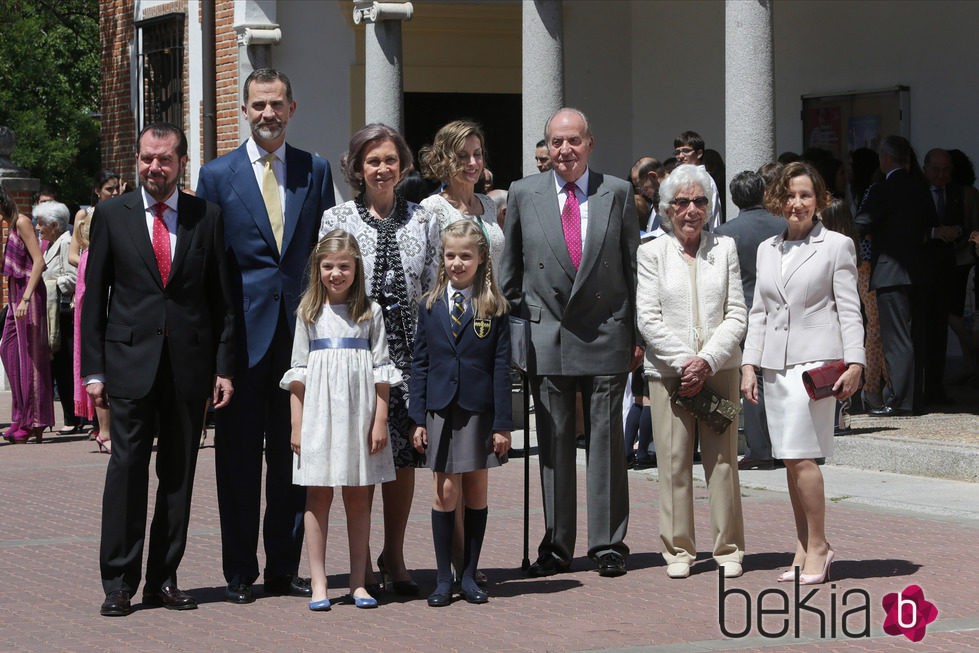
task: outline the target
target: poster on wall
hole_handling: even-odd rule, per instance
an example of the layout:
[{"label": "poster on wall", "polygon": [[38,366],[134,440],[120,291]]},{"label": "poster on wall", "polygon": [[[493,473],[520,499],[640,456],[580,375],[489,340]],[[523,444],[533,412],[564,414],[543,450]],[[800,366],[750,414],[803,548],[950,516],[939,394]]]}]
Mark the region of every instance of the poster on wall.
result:
[{"label": "poster on wall", "polygon": [[847,143],[848,151],[852,152],[857,149],[862,148],[867,148],[876,151],[880,143],[882,137],[880,116],[876,115],[865,115],[851,117],[848,122],[847,137]]}]

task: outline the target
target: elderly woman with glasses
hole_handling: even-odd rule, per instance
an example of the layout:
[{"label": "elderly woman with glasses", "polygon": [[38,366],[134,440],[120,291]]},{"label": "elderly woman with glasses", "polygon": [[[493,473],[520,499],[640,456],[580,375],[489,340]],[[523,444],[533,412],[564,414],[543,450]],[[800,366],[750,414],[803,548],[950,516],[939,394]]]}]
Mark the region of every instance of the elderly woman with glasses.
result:
[{"label": "elderly woman with glasses", "polygon": [[74,415],[73,350],[73,301],[78,268],[69,261],[69,251],[72,235],[68,230],[69,209],[63,203],[48,200],[34,207],[34,216],[37,221],[40,238],[49,244],[43,253],[45,265],[43,278],[47,294],[48,339],[52,354],[51,361],[52,377],[57,387],[63,414],[64,427],[58,433],[64,435],[77,433],[80,429],[80,419]]},{"label": "elderly woman with glasses", "polygon": [[745,333],[747,317],[735,240],[703,231],[712,198],[710,178],[702,166],[679,165],[660,187],[660,211],[668,217],[669,234],[639,246],[638,258],[637,323],[646,345],[645,372],[648,381],[653,420],[653,436],[658,459],[660,498],[660,535],[669,578],[686,578],[697,555],[694,532],[692,468],[695,440],[698,436],[707,483],[710,509],[712,556],[727,578],[741,576],[744,551],[744,533],[737,464],[737,419],[720,432],[673,399],[695,397],[706,388],[732,402],[738,401],[740,342]]}]

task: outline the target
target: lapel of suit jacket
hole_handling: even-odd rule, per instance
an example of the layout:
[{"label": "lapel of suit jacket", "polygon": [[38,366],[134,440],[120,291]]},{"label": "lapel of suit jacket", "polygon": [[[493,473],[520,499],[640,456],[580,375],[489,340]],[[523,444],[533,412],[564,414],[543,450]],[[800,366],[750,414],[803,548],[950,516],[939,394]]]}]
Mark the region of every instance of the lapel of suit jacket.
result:
[{"label": "lapel of suit jacket", "polygon": [[564,234],[561,220],[560,205],[557,194],[555,190],[554,173],[550,171],[539,175],[539,183],[534,194],[533,204],[541,225],[541,229],[556,260],[567,275],[569,280],[573,282],[577,273],[571,260]]},{"label": "lapel of suit jacket", "polygon": [[582,257],[572,290],[572,295],[588,276],[594,266],[597,262],[604,243],[609,223],[612,206],[612,195],[608,189],[602,185],[604,175],[590,170],[587,204],[588,212],[588,221]]},{"label": "lapel of suit jacket", "polygon": [[229,181],[232,188],[255,223],[264,240],[270,245],[270,249],[274,252],[278,252],[265,204],[245,144],[241,144],[229,158]]},{"label": "lapel of suit jacket", "polygon": [[800,250],[790,266],[782,276],[784,286],[801,266],[816,253],[820,245],[825,238],[824,228],[821,222],[817,222],[800,246]]},{"label": "lapel of suit jacket", "polygon": [[178,195],[177,226],[177,232],[174,256],[168,281],[174,279],[179,272],[190,246],[191,237],[195,226],[201,217],[194,204],[185,193],[181,192]]},{"label": "lapel of suit jacket", "polygon": [[125,226],[134,248],[146,265],[152,279],[162,289],[163,285],[160,275],[158,266],[147,227],[146,219],[147,213],[143,203],[142,192],[138,190],[129,194],[125,205],[131,215],[122,221]]},{"label": "lapel of suit jacket", "polygon": [[285,208],[282,243],[282,252],[286,251],[296,230],[302,207],[309,196],[311,167],[309,162],[310,156],[297,150],[286,144],[286,153]]}]

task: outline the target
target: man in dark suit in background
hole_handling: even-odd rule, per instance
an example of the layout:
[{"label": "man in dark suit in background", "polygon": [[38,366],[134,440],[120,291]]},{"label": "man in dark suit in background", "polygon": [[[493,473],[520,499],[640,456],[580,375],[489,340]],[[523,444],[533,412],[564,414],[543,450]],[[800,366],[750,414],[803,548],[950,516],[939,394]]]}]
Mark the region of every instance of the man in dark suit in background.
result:
[{"label": "man in dark suit in background", "polygon": [[961,305],[965,294],[965,279],[958,274],[955,249],[957,240],[964,239],[963,229],[965,214],[963,192],[961,187],[951,183],[952,161],[948,151],[935,148],[925,154],[923,169],[937,217],[937,223],[930,231],[924,247],[924,257],[922,286],[927,290],[921,294],[923,301],[919,313],[923,327],[922,332],[924,368],[922,398],[925,404],[946,404],[950,401],[945,392],[943,381],[947,350],[948,318],[956,301]]},{"label": "man in dark suit in background", "polygon": [[187,140],[177,126],[160,122],[145,127],[138,139],[138,171],[142,189],[98,204],[93,217],[82,322],[82,368],[87,390],[97,407],[110,407],[113,451],[107,469],[103,501],[100,564],[105,598],[100,614],[123,617],[131,612],[131,597],[139,585],[147,506],[149,464],[155,435],[157,440],[156,468],[159,480],[150,535],[143,603],[181,610],[197,608],[195,599],[178,588],[176,571],[185,549],[198,445],[208,398],[221,410],[232,396],[233,342],[234,322],[223,249],[223,227],[218,206],[176,190],[187,162]]},{"label": "man in dark suit in background", "polygon": [[531,343],[528,360],[536,411],[546,532],[538,548],[539,557],[527,572],[533,578],[567,571],[573,557],[576,537],[576,472],[575,393],[581,391],[584,403],[587,458],[588,553],[604,577],[624,575],[629,507],[623,438],[622,404],[627,375],[642,359],[642,348],[636,345],[635,309],[636,260],[639,232],[632,189],[629,182],[589,170],[587,163],[595,143],[585,116],[578,110],[566,108],[557,111],[546,123],[545,136],[553,169],[512,183],[508,197],[505,250],[501,266],[501,287],[515,315],[530,321]]},{"label": "man in dark suit in background", "polygon": [[[786,220],[773,215],[763,208],[765,183],[760,174],[752,171],[741,171],[731,180],[730,187],[732,200],[739,209],[737,216],[721,225],[715,230],[717,234],[733,237],[736,243],[740,266],[740,270],[746,307],[750,314],[756,278],[756,260],[758,247],[762,241],[784,232],[786,228]],[[744,428],[747,447],[746,453],[738,465],[740,470],[763,469],[774,469],[774,463],[761,384],[758,384],[758,402],[742,401],[744,416]]]},{"label": "man in dark suit in background", "polygon": [[[877,293],[881,338],[890,384],[884,398],[884,406],[867,411],[876,416],[908,415],[921,408],[915,396],[920,392],[920,380],[916,374],[915,340],[912,330],[915,304],[921,300],[914,291],[916,286],[920,287],[922,252],[930,227],[935,221],[935,211],[925,183],[909,174],[912,149],[906,138],[892,135],[885,138],[879,149],[880,169],[886,178],[869,188],[858,212],[856,223],[861,236],[872,235],[872,244],[870,288]],[[913,329],[918,330],[923,325],[915,324]]]},{"label": "man in dark suit in background", "polygon": [[251,127],[251,137],[239,148],[205,165],[200,172],[196,194],[221,206],[226,226],[225,239],[240,330],[236,396],[227,409],[216,416],[215,457],[217,489],[221,523],[223,568],[227,584],[226,599],[236,604],[254,601],[252,586],[259,573],[257,553],[261,498],[263,450],[266,466],[266,505],[263,534],[265,553],[264,581],[266,594],[311,596],[309,581],[297,576],[302,544],[305,488],[292,485],[289,394],[280,389],[278,383],[290,364],[296,310],[299,302],[309,254],[316,242],[322,212],[335,204],[331,171],[328,161],[285,143],[286,127],[296,108],[288,76],[269,68],[254,70],[244,82],[242,111]]}]

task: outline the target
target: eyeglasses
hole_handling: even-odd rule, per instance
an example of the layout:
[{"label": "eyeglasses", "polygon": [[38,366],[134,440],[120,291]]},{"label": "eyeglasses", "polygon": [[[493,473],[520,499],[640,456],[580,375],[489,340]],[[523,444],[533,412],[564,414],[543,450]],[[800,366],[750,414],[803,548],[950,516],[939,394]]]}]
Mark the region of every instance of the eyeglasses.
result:
[{"label": "eyeglasses", "polygon": [[709,203],[707,196],[697,196],[699,197],[692,198],[678,197],[673,199],[671,203],[672,204],[681,209],[685,209],[692,203],[697,207],[702,209],[707,207]]},{"label": "eyeglasses", "polygon": [[680,147],[673,151],[674,156],[687,155],[694,153],[696,149],[689,147]]}]

